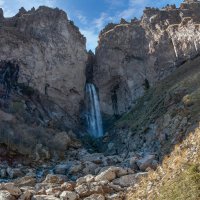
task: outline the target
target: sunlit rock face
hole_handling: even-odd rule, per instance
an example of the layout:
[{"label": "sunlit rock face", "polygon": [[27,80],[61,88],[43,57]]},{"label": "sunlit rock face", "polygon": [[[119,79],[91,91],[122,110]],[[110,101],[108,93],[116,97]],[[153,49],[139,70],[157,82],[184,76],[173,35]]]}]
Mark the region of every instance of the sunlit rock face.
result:
[{"label": "sunlit rock face", "polygon": [[170,74],[185,61],[194,57],[200,53],[200,3],[195,1],[185,2],[178,8],[174,6],[168,6],[162,9],[146,8],[142,17],[141,20],[134,19],[129,23],[124,20],[121,20],[120,24],[110,24],[106,26],[104,30],[100,33],[98,46],[96,50],[96,64],[93,70],[93,77],[95,84],[99,90],[101,108],[104,114],[111,115],[119,115],[129,110],[129,109],[139,97],[143,95],[144,91],[153,85],[158,81],[164,78]]},{"label": "sunlit rock face", "polygon": [[[14,60],[20,66],[19,73],[19,82],[26,84],[37,90],[43,95],[45,95],[55,102],[62,109],[68,118],[69,127],[74,126],[79,118],[79,111],[81,102],[84,97],[85,73],[85,65],[87,58],[87,54],[85,44],[85,38],[80,33],[77,27],[75,27],[64,12],[58,9],[53,9],[41,6],[36,10],[27,11],[22,8],[17,15],[11,18],[4,18],[2,9],[0,12],[0,60],[5,61],[5,62]],[[63,117],[58,113],[54,113],[56,117]]]}]

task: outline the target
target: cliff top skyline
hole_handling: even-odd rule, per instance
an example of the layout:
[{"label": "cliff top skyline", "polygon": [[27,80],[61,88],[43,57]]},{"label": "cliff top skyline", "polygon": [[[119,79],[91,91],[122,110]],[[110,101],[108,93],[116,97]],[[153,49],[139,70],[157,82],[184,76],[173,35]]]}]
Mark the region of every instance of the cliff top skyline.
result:
[{"label": "cliff top skyline", "polygon": [[87,49],[90,49],[94,51],[97,44],[99,32],[104,28],[107,23],[111,22],[118,23],[122,17],[123,18],[129,21],[135,17],[140,18],[145,7],[154,7],[161,8],[168,4],[176,4],[178,7],[183,0],[164,0],[160,1],[154,0],[94,0],[96,1],[90,0],[66,0],[68,1],[60,0],[32,0],[28,1],[24,0],[0,0],[0,7],[2,7],[4,11],[4,16],[9,17],[14,16],[18,11],[20,7],[24,7],[25,9],[29,10],[33,7],[37,8],[41,5],[52,7],[57,7],[64,10],[68,15],[69,19],[73,20],[75,24],[79,27],[81,32],[87,39]]}]

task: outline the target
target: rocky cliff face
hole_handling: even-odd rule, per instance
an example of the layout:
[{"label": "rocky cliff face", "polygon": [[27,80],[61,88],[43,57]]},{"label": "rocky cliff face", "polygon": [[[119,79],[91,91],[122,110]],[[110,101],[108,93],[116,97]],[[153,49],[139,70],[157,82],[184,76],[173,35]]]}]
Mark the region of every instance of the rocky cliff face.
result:
[{"label": "rocky cliff face", "polygon": [[72,128],[79,118],[78,116],[81,102],[84,97],[85,73],[85,65],[87,58],[87,54],[85,46],[85,38],[80,33],[77,27],[73,26],[73,22],[69,21],[66,14],[62,11],[58,9],[52,9],[42,6],[35,10],[27,11],[21,8],[18,14],[11,18],[3,18],[3,11],[0,12],[0,59],[4,64],[15,63],[14,65],[19,67],[18,72],[19,75],[18,82],[32,88],[52,101],[56,103],[55,104],[63,112],[53,112],[54,117],[61,119],[65,118],[68,126]]},{"label": "rocky cliff face", "polygon": [[145,90],[152,86],[157,82],[170,74],[185,61],[198,55],[200,50],[200,3],[196,1],[187,2],[186,0],[178,9],[174,6],[168,6],[162,9],[147,8],[144,10],[144,14],[140,21],[135,19],[129,23],[122,19],[120,24],[110,24],[100,33],[99,40],[99,44],[96,50],[96,64],[93,70],[93,79],[97,87],[98,87],[102,111],[104,114],[111,115],[119,115],[129,110],[132,105],[134,105],[138,97],[142,96]]}]

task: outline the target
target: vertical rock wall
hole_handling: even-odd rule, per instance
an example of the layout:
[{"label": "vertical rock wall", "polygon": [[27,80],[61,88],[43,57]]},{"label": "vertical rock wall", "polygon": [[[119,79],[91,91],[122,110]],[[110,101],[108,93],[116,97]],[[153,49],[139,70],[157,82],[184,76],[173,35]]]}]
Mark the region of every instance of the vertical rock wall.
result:
[{"label": "vertical rock wall", "polygon": [[193,1],[191,2],[183,2],[179,9],[174,5],[166,7],[162,9],[146,8],[141,20],[133,20],[129,23],[122,19],[120,24],[109,24],[100,33],[98,46],[96,50],[96,64],[93,70],[93,75],[94,81],[99,90],[102,113],[109,115],[118,115],[128,111],[138,97],[142,96],[145,90],[170,74],[185,61],[198,55],[200,51],[200,2]]},{"label": "vertical rock wall", "polygon": [[79,118],[79,111],[80,105],[84,97],[85,75],[85,69],[87,58],[86,45],[86,41],[79,31],[67,17],[67,16],[62,10],[49,8],[42,6],[36,10],[26,11],[25,9],[21,8],[18,14],[11,18],[4,18],[2,9],[0,12],[0,60],[5,61],[5,62],[15,60],[20,67],[19,72],[19,82],[28,85],[34,89],[38,90],[42,94],[47,96],[66,112],[66,116],[63,116],[59,113],[54,113],[55,116],[60,118],[68,116],[68,126],[74,126]]}]

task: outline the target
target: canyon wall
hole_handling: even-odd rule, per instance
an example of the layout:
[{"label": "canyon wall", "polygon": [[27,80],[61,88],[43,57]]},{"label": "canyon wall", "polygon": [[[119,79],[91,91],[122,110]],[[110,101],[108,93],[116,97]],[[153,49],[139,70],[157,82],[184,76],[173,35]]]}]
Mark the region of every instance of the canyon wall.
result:
[{"label": "canyon wall", "polygon": [[51,114],[60,119],[66,118],[69,127],[74,127],[79,119],[79,111],[81,103],[84,99],[85,75],[85,68],[87,59],[86,44],[86,39],[80,33],[77,27],[68,19],[66,14],[64,11],[57,9],[53,9],[42,6],[36,10],[34,9],[27,11],[22,7],[16,16],[9,18],[4,18],[2,8],[0,11],[0,60],[4,63],[14,63],[19,66],[19,77],[18,82],[32,88],[52,101],[59,107],[62,112],[51,112]]},{"label": "canyon wall", "polygon": [[196,1],[186,1],[178,8],[174,5],[166,7],[162,9],[146,8],[142,17],[141,20],[134,19],[129,23],[122,19],[120,24],[108,24],[101,32],[99,38],[99,43],[96,49],[96,63],[93,68],[93,80],[99,90],[99,94],[102,112],[107,115],[120,115],[123,113],[128,111],[135,103],[138,98],[143,95],[145,90],[154,85],[155,83],[171,74],[174,70],[187,60],[192,58],[198,55],[200,51],[200,2]]}]

